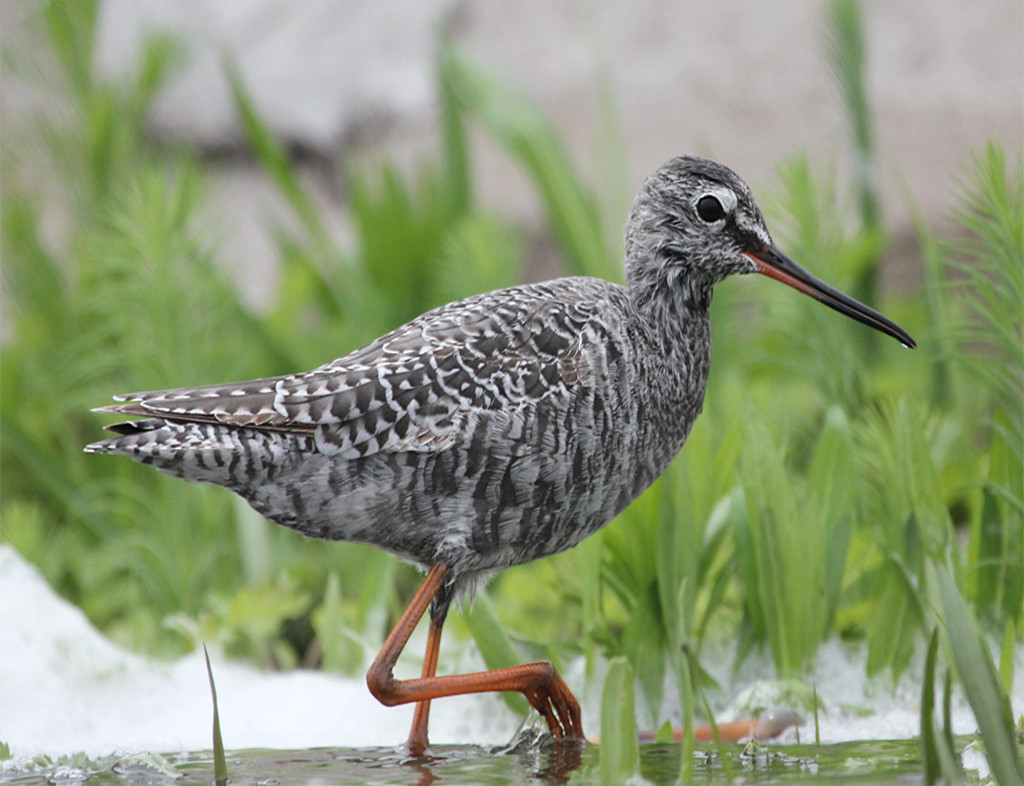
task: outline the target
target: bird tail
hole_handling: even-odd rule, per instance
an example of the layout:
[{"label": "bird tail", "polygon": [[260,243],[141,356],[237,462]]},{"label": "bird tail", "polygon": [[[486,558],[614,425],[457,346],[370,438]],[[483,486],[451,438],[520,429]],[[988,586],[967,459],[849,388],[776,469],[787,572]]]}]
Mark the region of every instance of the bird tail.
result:
[{"label": "bird tail", "polygon": [[149,418],[112,424],[105,428],[118,436],[89,444],[83,449],[88,453],[125,455],[140,463],[148,465],[164,473],[190,481],[232,485],[233,463],[230,459],[238,450],[236,430],[213,424],[182,423],[156,418]]}]

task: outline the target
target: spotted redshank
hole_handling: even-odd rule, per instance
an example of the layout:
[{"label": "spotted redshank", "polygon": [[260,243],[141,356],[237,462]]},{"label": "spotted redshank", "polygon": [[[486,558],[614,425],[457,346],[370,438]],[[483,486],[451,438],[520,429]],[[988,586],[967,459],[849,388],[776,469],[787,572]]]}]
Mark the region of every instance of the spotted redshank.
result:
[{"label": "spotted redshank", "polygon": [[[913,348],[914,340],[894,322],[815,278],[775,247],[750,190],[732,170],[710,160],[680,156],[660,167],[640,188],[625,228],[625,287],[596,278],[572,277],[485,293],[432,310],[365,346],[312,371],[255,381],[120,395],[102,411],[139,418],[107,427],[118,436],[86,447],[89,452],[123,454],[175,477],[229,487],[270,520],[315,538],[368,543],[425,567],[427,576],[367,673],[372,694],[386,705],[417,702],[408,747],[416,755],[426,749],[429,705],[434,698],[485,691],[520,691],[543,717],[556,740],[583,739],[579,704],[548,661],[471,674],[436,676],[442,627],[452,600],[496,571],[568,549],[607,524],[661,474],[681,448],[702,406],[710,359],[709,305],[713,286],[731,274],[764,273]],[[422,677],[397,681],[391,670],[428,606],[431,616]]]}]

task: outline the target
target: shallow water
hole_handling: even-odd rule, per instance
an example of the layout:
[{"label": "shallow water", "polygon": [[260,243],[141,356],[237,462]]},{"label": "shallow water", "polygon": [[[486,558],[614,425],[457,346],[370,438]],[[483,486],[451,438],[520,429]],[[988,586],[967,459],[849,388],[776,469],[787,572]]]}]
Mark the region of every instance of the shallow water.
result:
[{"label": "shallow water", "polygon": [[[296,751],[255,749],[229,752],[227,762],[231,785],[276,786],[290,784],[411,784],[601,783],[598,745],[581,748],[559,747],[548,742],[524,744],[514,748],[492,748],[468,745],[440,745],[432,748],[430,757],[410,758],[397,748],[324,748]],[[829,745],[724,745],[721,750],[712,745],[700,745],[694,760],[693,779],[694,783],[726,783],[730,772],[742,782],[757,784],[794,783],[888,783],[898,780],[915,782],[922,776],[918,742],[909,740],[852,742]],[[213,764],[209,751],[164,757],[148,755],[96,760],[67,760],[58,765],[40,760],[7,761],[0,770],[0,785],[93,783],[97,784],[212,784]],[[641,747],[641,776],[655,785],[677,783],[682,746],[675,744],[654,744]]]}]

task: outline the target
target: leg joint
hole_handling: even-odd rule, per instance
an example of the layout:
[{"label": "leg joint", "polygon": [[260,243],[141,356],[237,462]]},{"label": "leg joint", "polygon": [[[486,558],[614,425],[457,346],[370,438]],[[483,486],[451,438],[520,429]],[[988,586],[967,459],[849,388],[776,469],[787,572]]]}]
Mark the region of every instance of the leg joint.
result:
[{"label": "leg joint", "polygon": [[394,706],[398,703],[395,689],[397,684],[391,672],[384,673],[383,670],[376,670],[371,668],[367,673],[366,678],[368,688],[370,692],[378,701],[386,706]]},{"label": "leg joint", "polygon": [[536,678],[538,683],[545,686],[550,685],[557,677],[557,671],[554,666],[550,661],[541,661],[534,664],[537,669],[536,674]]}]

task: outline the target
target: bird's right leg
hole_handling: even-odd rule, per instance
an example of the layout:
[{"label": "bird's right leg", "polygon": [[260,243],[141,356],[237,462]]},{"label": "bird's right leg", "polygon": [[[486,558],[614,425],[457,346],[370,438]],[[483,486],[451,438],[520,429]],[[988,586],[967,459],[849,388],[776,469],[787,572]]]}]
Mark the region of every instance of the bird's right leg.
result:
[{"label": "bird's right leg", "polygon": [[[407,746],[412,755],[422,755],[428,744],[428,725],[430,706],[430,699],[416,703],[414,715]],[[437,617],[431,615],[427,647],[422,672],[422,679],[434,678],[436,672],[442,627],[446,614],[446,610]]]},{"label": "bird's right leg", "polygon": [[435,669],[443,616],[433,620],[423,675],[419,679],[396,680],[393,675],[394,666],[415,627],[444,583],[450,571],[446,564],[432,567],[382,648],[367,674],[367,683],[372,694],[385,705],[392,706],[412,702],[419,703],[409,741],[410,752],[418,756],[426,747],[427,702],[435,698],[472,693],[511,691],[522,692],[530,703],[545,719],[552,735],[557,739],[584,740],[579,704],[550,662],[540,662],[491,671],[438,677],[431,673]]}]

